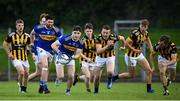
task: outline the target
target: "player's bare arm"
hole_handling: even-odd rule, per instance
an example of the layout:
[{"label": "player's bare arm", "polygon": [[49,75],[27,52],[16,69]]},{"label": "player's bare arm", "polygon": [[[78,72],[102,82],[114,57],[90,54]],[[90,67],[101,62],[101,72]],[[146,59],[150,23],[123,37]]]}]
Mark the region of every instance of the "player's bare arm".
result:
[{"label": "player's bare arm", "polygon": [[72,57],[72,59],[77,59],[81,56],[82,50],[83,49],[77,49],[75,53]]},{"label": "player's bare arm", "polygon": [[126,47],[137,53],[141,53],[143,51],[141,50],[136,49],[130,45],[132,42],[133,41],[129,38],[127,38],[125,42],[126,43]]}]

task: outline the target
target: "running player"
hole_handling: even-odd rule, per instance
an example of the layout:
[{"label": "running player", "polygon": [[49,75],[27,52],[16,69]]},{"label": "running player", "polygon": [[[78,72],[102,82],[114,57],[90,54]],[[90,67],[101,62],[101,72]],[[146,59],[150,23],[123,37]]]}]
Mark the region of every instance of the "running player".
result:
[{"label": "running player", "polygon": [[93,79],[94,74],[95,62],[95,57],[96,55],[95,50],[96,52],[95,45],[95,36],[93,34],[93,25],[90,23],[86,23],[84,27],[85,36],[84,39],[84,44],[83,51],[81,55],[81,68],[83,75],[80,76],[76,75],[75,76],[73,85],[75,85],[78,80],[80,79],[85,81],[86,87],[87,92],[91,92],[90,87],[90,81],[94,80]]},{"label": "running player", "polygon": [[126,46],[129,48],[126,51],[125,56],[125,60],[126,64],[128,67],[128,72],[122,73],[113,77],[113,81],[114,80],[121,78],[123,79],[130,78],[134,78],[135,76],[135,69],[137,62],[141,67],[141,68],[145,70],[147,77],[146,75],[147,88],[147,92],[149,93],[153,93],[154,91],[155,90],[151,89],[152,76],[153,68],[152,70],[147,60],[142,53],[142,47],[144,43],[146,43],[150,49],[151,52],[154,52],[153,49],[150,38],[149,38],[147,30],[149,25],[149,21],[146,19],[142,19],[139,26],[139,29],[133,30],[131,34],[126,40]]},{"label": "running player", "polygon": [[[34,39],[34,42],[30,42],[32,43],[31,46],[33,59],[36,67],[36,71],[33,73],[29,75],[28,79],[30,80],[35,78],[36,77],[40,77],[41,73],[41,64],[38,59],[37,49],[38,35],[39,34],[37,34],[33,31],[30,33],[31,39]],[[37,26],[42,26],[40,25],[45,26],[46,20],[46,18],[45,17],[49,14],[43,13],[40,15],[40,24],[36,25]]]},{"label": "running player", "polygon": [[125,40],[123,36],[111,34],[111,29],[109,25],[104,25],[102,28],[101,33],[96,39],[96,49],[97,55],[95,59],[96,65],[96,67],[94,71],[95,73],[94,92],[95,94],[98,93],[99,86],[101,74],[104,66],[105,67],[106,67],[108,77],[107,88],[110,89],[111,89],[112,85],[112,77],[114,73],[115,61],[115,57],[114,46],[115,42],[120,41],[122,41],[123,47],[125,47]]},{"label": "running player", "polygon": [[63,79],[64,75],[64,66],[66,66],[67,67],[68,77],[66,93],[68,95],[70,95],[70,90],[72,86],[74,77],[75,69],[75,60],[73,59],[77,59],[79,58],[82,51],[83,45],[83,41],[80,39],[82,30],[80,26],[76,25],[78,26],[74,26],[73,29],[72,34],[63,35],[62,37],[61,37],[50,46],[56,51],[56,52],[60,54],[60,53],[64,53],[68,55],[70,57],[72,57],[72,59],[69,63],[65,65],[60,63],[59,61],[58,63],[58,56],[57,56],[55,61],[56,65],[59,65],[57,69],[56,70],[58,71],[56,71],[58,75],[57,75],[59,79]]},{"label": "running player", "polygon": [[[176,46],[172,41],[171,43],[170,37],[166,35],[162,35],[160,38],[160,41],[154,46],[154,50],[155,52],[159,52],[158,59],[158,65],[160,73],[160,79],[162,83],[164,90],[163,96],[164,95],[169,95],[168,86],[170,82],[175,80],[176,76],[176,66],[178,58],[177,57],[177,50]],[[155,53],[152,53],[151,56],[151,63],[153,68],[155,67],[154,64],[154,57]]]},{"label": "running player", "polygon": [[[28,78],[29,72],[29,66],[27,49],[29,49],[30,43],[30,36],[26,33],[24,31],[24,21],[20,19],[19,19],[17,20],[16,21],[16,31],[9,34],[6,38],[3,43],[3,46],[6,52],[12,61],[13,66],[15,67],[18,73],[18,81],[20,85],[20,90],[22,93],[26,93],[27,89]],[[10,48],[9,49],[8,44],[10,44]]]},{"label": "running player", "polygon": [[[50,16],[48,15],[44,18],[46,18],[46,22],[45,26],[41,25],[36,26],[33,30],[34,32],[31,33],[36,33],[38,36],[37,50],[39,60],[42,65],[41,70],[42,68],[40,82],[39,93],[43,93],[46,94],[51,92],[48,89],[47,84],[49,69],[49,65],[52,60],[54,52],[52,48],[51,49],[51,44],[57,40],[55,39],[61,36],[61,32],[60,29],[54,26],[54,19]],[[33,43],[33,40],[32,41]]]}]

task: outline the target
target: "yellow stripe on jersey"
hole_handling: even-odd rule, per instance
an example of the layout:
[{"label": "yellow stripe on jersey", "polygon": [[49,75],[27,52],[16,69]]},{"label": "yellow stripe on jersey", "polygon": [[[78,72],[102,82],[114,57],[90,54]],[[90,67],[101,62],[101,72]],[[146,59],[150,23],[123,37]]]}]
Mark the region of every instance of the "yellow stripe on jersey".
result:
[{"label": "yellow stripe on jersey", "polygon": [[41,39],[42,38],[44,40],[48,40],[49,41],[57,39],[56,38],[56,36],[54,35],[39,35]]},{"label": "yellow stripe on jersey", "polygon": [[[139,31],[139,29],[137,30],[133,30],[131,34],[127,39],[128,41],[129,39],[129,45],[130,45],[134,48],[140,50],[142,50],[142,45],[143,47],[144,41],[145,41],[149,38],[148,33],[146,33],[144,34]],[[132,50],[131,49],[127,49],[126,52],[127,55],[131,57],[136,57],[140,55],[140,53],[136,53]]]},{"label": "yellow stripe on jersey", "polygon": [[10,50],[12,54],[14,57],[14,59],[23,60],[21,61],[26,61],[27,59],[27,52],[26,48],[30,43],[30,36],[28,34],[24,33],[21,35],[20,35],[16,33],[12,33],[14,34],[10,34],[9,37],[8,35],[5,41],[9,43],[10,43]]},{"label": "yellow stripe on jersey", "polygon": [[[95,40],[93,35],[93,39],[91,40],[87,38],[89,37],[85,36],[84,39],[84,45],[82,54],[88,58],[91,58],[92,61],[95,61],[95,53],[96,55],[95,50],[96,50],[95,47]],[[88,61],[83,58],[81,58],[81,61]]]}]

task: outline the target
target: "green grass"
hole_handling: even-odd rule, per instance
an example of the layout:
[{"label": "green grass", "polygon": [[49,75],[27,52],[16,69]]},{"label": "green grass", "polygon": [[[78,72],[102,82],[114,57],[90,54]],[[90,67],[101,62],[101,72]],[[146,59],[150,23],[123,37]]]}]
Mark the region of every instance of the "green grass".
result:
[{"label": "green grass", "polygon": [[109,90],[106,87],[106,83],[101,83],[100,85],[100,89],[99,94],[94,95],[96,94],[86,92],[84,83],[77,83],[77,85],[72,87],[71,91],[71,95],[69,96],[64,94],[66,87],[66,83],[64,82],[59,86],[55,86],[53,82],[47,83],[49,84],[49,88],[51,91],[51,93],[49,94],[40,94],[37,92],[38,88],[38,82],[30,82],[28,86],[28,93],[24,94],[18,92],[18,89],[17,82],[12,81],[10,82],[0,82],[0,99],[3,100],[133,100],[131,99],[140,100],[180,100],[180,96],[178,96],[180,92],[180,84],[178,83],[172,83],[169,88],[170,94],[169,96],[163,96],[162,93],[162,87],[160,83],[153,83],[153,86],[152,86],[155,90],[156,92],[153,94],[146,93],[146,87],[145,83],[121,83],[123,82],[115,83],[113,84],[113,88]]}]

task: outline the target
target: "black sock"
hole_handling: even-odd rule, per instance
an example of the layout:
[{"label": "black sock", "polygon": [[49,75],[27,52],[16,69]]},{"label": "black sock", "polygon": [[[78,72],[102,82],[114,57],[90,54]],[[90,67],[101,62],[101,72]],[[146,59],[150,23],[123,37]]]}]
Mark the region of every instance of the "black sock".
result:
[{"label": "black sock", "polygon": [[147,84],[147,90],[148,92],[151,88],[151,84]]},{"label": "black sock", "polygon": [[96,92],[97,94],[99,87],[95,87],[94,90],[95,94]]},{"label": "black sock", "polygon": [[117,75],[113,76],[113,78],[114,82],[116,80],[120,78],[118,77],[120,76]]},{"label": "black sock", "polygon": [[168,91],[167,86],[163,86],[165,92],[167,89]]}]

